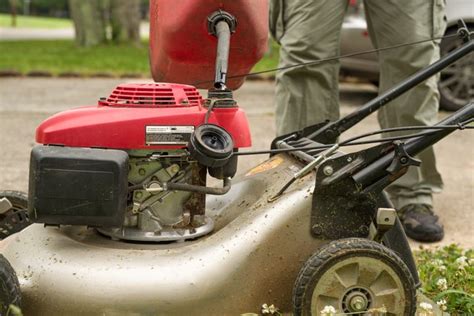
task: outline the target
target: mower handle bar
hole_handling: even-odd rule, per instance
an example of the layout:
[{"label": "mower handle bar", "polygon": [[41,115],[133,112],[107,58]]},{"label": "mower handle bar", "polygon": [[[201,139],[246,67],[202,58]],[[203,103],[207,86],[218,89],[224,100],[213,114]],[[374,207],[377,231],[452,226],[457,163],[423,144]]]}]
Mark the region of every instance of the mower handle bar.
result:
[{"label": "mower handle bar", "polygon": [[[364,187],[369,186],[381,178],[388,175],[389,171],[387,169],[395,158],[395,152],[393,151],[384,155],[353,175],[353,179]],[[432,134],[419,137],[406,142],[403,146],[406,152],[410,156],[414,156],[436,143],[440,140],[452,133],[456,129],[441,129]],[[434,126],[453,125],[457,125],[474,118],[474,102],[470,102],[458,111],[439,122]]]},{"label": "mower handle bar", "polygon": [[418,71],[414,74],[365,104],[357,110],[334,122],[329,123],[323,127],[308,135],[307,138],[313,139],[322,143],[332,143],[336,141],[337,137],[345,131],[352,127],[369,115],[399,96],[427,79],[473,51],[474,49],[474,40],[471,39],[458,48],[449,53],[430,65]]}]

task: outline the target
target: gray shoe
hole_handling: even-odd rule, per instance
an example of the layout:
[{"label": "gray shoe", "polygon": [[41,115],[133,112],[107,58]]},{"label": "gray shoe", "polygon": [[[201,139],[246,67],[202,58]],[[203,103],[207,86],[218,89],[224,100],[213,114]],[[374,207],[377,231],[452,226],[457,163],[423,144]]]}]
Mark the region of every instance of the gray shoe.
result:
[{"label": "gray shoe", "polygon": [[401,208],[398,212],[398,214],[403,225],[407,236],[415,240],[425,242],[431,242],[440,241],[444,236],[444,230],[442,225],[438,221],[439,218],[434,213],[431,205],[423,204],[410,204]]}]

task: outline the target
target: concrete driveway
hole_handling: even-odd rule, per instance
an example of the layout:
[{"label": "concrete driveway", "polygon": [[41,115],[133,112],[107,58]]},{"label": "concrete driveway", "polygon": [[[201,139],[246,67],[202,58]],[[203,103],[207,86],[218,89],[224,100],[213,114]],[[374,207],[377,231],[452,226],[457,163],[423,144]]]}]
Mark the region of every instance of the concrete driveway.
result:
[{"label": "concrete driveway", "polygon": [[[21,40],[57,40],[74,39],[75,34],[73,28],[59,28],[55,29],[43,28],[24,28],[18,27],[14,28],[10,27],[0,27],[0,41]],[[149,38],[149,23],[143,22],[140,26],[140,34],[141,38]]]},{"label": "concrete driveway", "polygon": [[45,29],[41,28],[8,28],[2,27],[0,30],[0,40],[6,41],[15,40],[53,40],[70,39],[74,39],[74,29],[72,28]]},{"label": "concrete driveway", "polygon": [[[29,152],[35,143],[34,138],[35,127],[44,119],[57,112],[73,107],[96,104],[98,98],[107,95],[117,84],[128,80],[120,79],[66,79],[13,78],[9,79],[0,79],[0,141],[1,147],[0,174],[0,189],[27,190],[28,176]],[[439,166],[445,181],[445,189],[442,194],[435,196],[435,207],[438,211],[446,230],[446,237],[442,242],[432,245],[442,245],[452,243],[458,243],[465,247],[474,247],[474,238],[471,232],[471,228],[474,222],[474,157],[473,131],[468,131],[456,132],[436,145]],[[235,97],[241,107],[245,109],[249,117],[253,139],[253,149],[267,149],[275,134],[273,103],[273,83],[250,81],[235,93]],[[354,110],[358,106],[376,96],[376,89],[371,85],[343,83],[341,87],[341,113],[346,114]],[[371,116],[351,130],[345,137],[352,136],[363,132],[377,130],[378,126],[375,115]],[[239,164],[239,173],[243,172],[259,162],[265,160],[266,155],[241,157]],[[440,112],[440,118],[448,114]],[[420,245],[412,242],[413,247]]]}]

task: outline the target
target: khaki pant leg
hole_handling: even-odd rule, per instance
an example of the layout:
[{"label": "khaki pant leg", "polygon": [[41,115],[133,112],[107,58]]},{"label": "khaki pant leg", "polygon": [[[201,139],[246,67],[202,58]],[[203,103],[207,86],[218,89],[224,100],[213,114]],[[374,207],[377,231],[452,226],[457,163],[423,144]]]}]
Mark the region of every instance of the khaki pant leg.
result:
[{"label": "khaki pant leg", "polygon": [[[274,37],[281,45],[279,67],[284,67],[334,56],[339,54],[339,37],[344,15],[347,8],[347,0],[272,0],[270,7],[270,28]],[[338,94],[338,84],[339,62],[335,61],[279,71],[276,75],[276,126],[278,135],[289,133],[326,120],[335,120],[339,117]]]},{"label": "khaki pant leg", "polygon": [[[405,0],[365,0],[366,13],[369,30],[374,46],[382,47],[441,36],[444,32],[445,27],[444,12],[444,0],[425,0],[421,1]],[[431,125],[437,122],[437,116],[439,104],[439,93],[437,87],[438,77],[432,77],[388,104],[378,112],[379,123],[383,128],[413,125]],[[396,207],[400,208],[407,204],[416,203],[432,204],[432,193],[440,192],[442,188],[442,179],[436,168],[436,163],[433,148],[428,148],[417,157],[422,161],[421,167],[411,167],[406,175],[401,178],[387,189]],[[380,91],[384,91],[422,68],[439,59],[439,43],[427,42],[426,43],[385,51],[379,53],[380,73]]]}]

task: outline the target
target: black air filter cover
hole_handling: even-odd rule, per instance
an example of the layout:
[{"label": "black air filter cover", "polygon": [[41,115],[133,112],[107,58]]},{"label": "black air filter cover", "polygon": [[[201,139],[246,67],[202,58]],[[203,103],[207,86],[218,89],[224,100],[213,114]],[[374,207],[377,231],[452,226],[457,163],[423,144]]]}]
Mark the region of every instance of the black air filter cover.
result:
[{"label": "black air filter cover", "polygon": [[33,222],[57,225],[84,225],[101,227],[102,226],[122,226],[127,203],[127,192],[128,156],[126,152],[118,150],[112,150],[50,146],[38,146],[32,149],[30,164],[29,195],[29,209],[30,217]]},{"label": "black air filter cover", "polygon": [[188,149],[192,157],[204,166],[211,167],[221,167],[228,163],[229,160],[232,156],[234,146],[232,137],[225,129],[219,126],[211,124],[203,124],[196,128],[188,145]]}]

